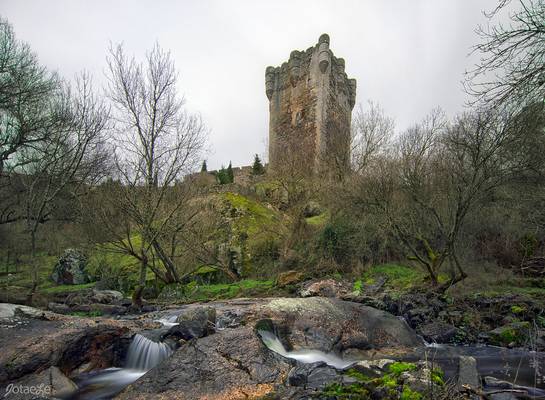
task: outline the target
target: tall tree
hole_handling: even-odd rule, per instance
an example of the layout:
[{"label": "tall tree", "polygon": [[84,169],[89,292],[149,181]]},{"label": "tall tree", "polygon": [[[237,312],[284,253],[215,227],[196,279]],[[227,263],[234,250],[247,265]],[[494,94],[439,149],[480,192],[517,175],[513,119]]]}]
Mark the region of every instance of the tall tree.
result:
[{"label": "tall tree", "polygon": [[254,159],[254,161],[252,167],[252,174],[255,175],[260,175],[264,174],[265,170],[260,158],[259,158],[258,154],[255,154]]},{"label": "tall tree", "polygon": [[103,214],[103,220],[115,235],[113,244],[115,250],[134,257],[140,264],[139,285],[135,290],[134,299],[135,305],[141,305],[141,294],[145,284],[147,271],[150,267],[156,275],[165,282],[177,282],[180,278],[171,252],[167,251],[163,241],[168,237],[173,241],[182,234],[187,221],[186,208],[189,198],[189,187],[174,184],[198,165],[204,145],[206,130],[200,117],[188,113],[184,107],[184,101],[177,91],[177,73],[169,53],[163,50],[156,44],[146,56],[145,62],[141,63],[127,57],[121,45],[111,47],[108,59],[108,85],[107,92],[114,109],[116,151],[115,161],[118,178],[121,184],[111,186],[119,191],[111,206],[123,215],[125,222],[122,227],[110,222],[107,212]]},{"label": "tall tree", "polygon": [[[489,21],[488,25],[478,27],[477,32],[481,38],[481,42],[474,47],[474,51],[480,55],[480,61],[475,69],[469,73],[468,87],[470,92],[475,95],[476,101],[489,106],[508,103],[519,108],[536,103],[542,103],[545,98],[545,0],[517,0],[518,6],[512,11],[508,10],[513,0],[501,0],[496,8],[491,12],[487,14]],[[500,23],[500,19],[505,13],[509,13],[509,23]]]},{"label": "tall tree", "polygon": [[[63,198],[65,207],[67,202],[73,202],[92,185],[98,182],[107,173],[108,155],[105,145],[104,133],[108,123],[109,113],[106,105],[93,94],[90,77],[84,74],[77,80],[74,92],[67,86],[51,101],[55,103],[54,108],[58,121],[54,128],[47,131],[46,139],[22,150],[18,154],[19,165],[11,179],[17,180],[22,188],[22,205],[19,218],[25,221],[26,229],[30,237],[31,255],[34,262],[36,248],[36,234],[40,226],[51,219],[59,219],[70,218],[66,210],[62,210],[59,201]],[[33,268],[33,284],[35,289],[38,283],[37,268]]]},{"label": "tall tree", "polygon": [[0,174],[2,174],[8,165],[14,169],[16,162],[14,155],[23,148],[31,148],[36,144],[42,142],[58,123],[57,115],[51,111],[53,97],[59,89],[60,83],[58,77],[39,64],[38,60],[27,44],[17,40],[11,26],[6,20],[0,19]]},{"label": "tall tree", "polygon": [[226,170],[226,172],[228,183],[233,183],[234,181],[234,175],[232,167],[232,165],[231,161],[230,161],[228,166]]}]

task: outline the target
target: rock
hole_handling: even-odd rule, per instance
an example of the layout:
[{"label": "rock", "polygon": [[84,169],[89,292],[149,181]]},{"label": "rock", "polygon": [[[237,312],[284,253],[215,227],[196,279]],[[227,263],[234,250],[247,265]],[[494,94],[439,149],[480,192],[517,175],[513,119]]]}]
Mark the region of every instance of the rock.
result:
[{"label": "rock", "polygon": [[316,296],[325,297],[340,298],[347,295],[351,292],[351,287],[347,283],[343,283],[332,279],[326,279],[322,280],[309,282],[303,285],[299,292],[301,297],[309,297]]},{"label": "rock", "polygon": [[439,321],[433,322],[422,325],[419,329],[419,333],[428,341],[436,343],[446,343],[451,341],[456,335],[457,331],[456,327],[446,323]]},{"label": "rock", "polygon": [[326,386],[333,383],[342,381],[342,375],[334,368],[326,365],[324,366],[320,366],[311,371],[307,378],[306,388],[313,389],[322,389]]},{"label": "rock", "polygon": [[178,324],[171,327],[168,332],[164,336],[164,338],[169,338],[174,340],[178,340],[182,339],[186,341],[195,338],[201,338],[206,336],[215,332],[216,320],[216,312],[215,308],[209,307],[196,307],[185,311],[179,315],[176,321]]},{"label": "rock", "polygon": [[303,216],[306,218],[317,216],[323,213],[323,209],[321,207],[318,203],[314,201],[309,201],[305,206],[303,210]]},{"label": "rock", "polygon": [[53,270],[51,277],[56,284],[82,284],[90,282],[86,269],[87,258],[79,251],[74,249],[67,249],[59,259]]},{"label": "rock", "polygon": [[511,344],[516,345],[520,345],[524,344],[528,340],[530,328],[530,323],[525,321],[521,322],[515,322],[505,325],[499,327],[489,332],[490,337],[489,342],[494,345],[505,346]]},{"label": "rock", "polygon": [[422,393],[429,390],[431,386],[436,383],[430,380],[431,374],[431,363],[424,361],[419,361],[415,363],[416,367],[414,370],[406,371],[401,373],[399,379],[405,384],[409,386],[412,390],[417,392]]},{"label": "rock", "polygon": [[457,387],[459,391],[463,385],[467,385],[474,389],[478,389],[480,385],[479,384],[479,377],[477,369],[477,363],[475,358],[470,356],[459,356],[458,367],[458,372]]},{"label": "rock", "polygon": [[31,318],[42,318],[46,317],[48,313],[36,308],[26,306],[17,304],[4,303],[0,303],[0,320],[6,320],[14,317],[19,314]]},{"label": "rock", "polygon": [[267,349],[251,328],[242,327],[238,329],[227,329],[197,340],[190,341],[176,351],[173,355],[123,391],[117,398],[121,399],[174,398],[184,400],[204,398],[221,399],[257,398],[273,391],[273,386],[282,383],[290,368],[290,363]]},{"label": "rock", "polygon": [[281,287],[284,287],[289,285],[293,285],[299,283],[303,279],[304,275],[302,272],[293,270],[283,272],[278,275],[277,281],[277,285]]},{"label": "rock", "polygon": [[49,302],[47,307],[50,311],[61,314],[68,314],[72,311],[70,307],[68,305],[60,303],[53,302]]},{"label": "rock", "polygon": [[241,313],[237,313],[236,311],[227,310],[217,315],[216,321],[216,329],[220,330],[228,328],[235,328],[241,326],[244,317]]},{"label": "rock", "polygon": [[304,387],[306,386],[309,374],[315,369],[320,366],[325,366],[326,364],[322,362],[313,363],[307,364],[299,363],[289,371],[287,378],[287,384],[291,386],[295,386]]},{"label": "rock", "polygon": [[408,323],[413,327],[415,327],[425,322],[433,319],[434,315],[434,311],[432,307],[420,307],[409,310],[405,317]]},{"label": "rock", "polygon": [[94,368],[105,368],[122,364],[132,333],[137,326],[141,331],[143,323],[139,321],[113,321],[103,320],[99,322],[89,319],[70,317],[34,309],[27,307],[1,304],[0,309],[0,347],[2,351],[0,355],[0,384],[17,380],[26,375],[55,366],[67,375],[82,365],[88,363]]},{"label": "rock", "polygon": [[175,322],[182,323],[188,321],[192,321],[198,323],[201,327],[202,330],[208,333],[213,333],[216,321],[216,311],[214,307],[203,306],[189,309],[180,314]]},{"label": "rock", "polygon": [[101,290],[93,289],[91,299],[97,303],[110,304],[123,299],[123,295],[121,292],[113,290]]},{"label": "rock", "polygon": [[421,339],[402,321],[389,313],[356,303],[335,299],[318,297],[308,298],[277,298],[270,301],[261,308],[259,315],[263,318],[269,318],[274,322],[279,333],[294,350],[305,348],[315,349],[327,352],[335,351],[346,356],[361,356],[380,348],[386,353],[390,350],[395,353],[402,353],[408,349],[422,345]]},{"label": "rock", "polygon": [[[77,389],[77,385],[67,377],[56,367],[51,367],[38,373],[30,374],[6,386],[4,397],[11,399],[26,400],[35,396],[41,396],[45,398],[58,397],[62,397],[72,392]],[[30,393],[31,387],[34,393]]]},{"label": "rock", "polygon": [[534,388],[528,388],[523,386],[519,386],[507,381],[500,380],[496,378],[487,375],[484,379],[484,385],[487,387],[488,391],[505,390],[515,390],[520,392],[516,393],[507,392],[497,393],[490,395],[491,400],[514,400],[519,398],[518,395],[522,398],[530,398],[534,396],[539,396],[539,394],[533,393]]}]

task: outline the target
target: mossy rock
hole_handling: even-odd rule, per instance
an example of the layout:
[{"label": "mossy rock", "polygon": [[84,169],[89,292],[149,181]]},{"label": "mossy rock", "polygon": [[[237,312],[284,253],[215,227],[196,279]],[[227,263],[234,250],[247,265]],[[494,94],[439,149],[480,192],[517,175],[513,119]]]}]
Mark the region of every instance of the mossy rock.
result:
[{"label": "mossy rock", "polygon": [[494,345],[502,346],[515,345],[522,345],[526,343],[529,337],[530,323],[526,321],[518,321],[496,328],[489,332],[490,338],[490,343]]}]

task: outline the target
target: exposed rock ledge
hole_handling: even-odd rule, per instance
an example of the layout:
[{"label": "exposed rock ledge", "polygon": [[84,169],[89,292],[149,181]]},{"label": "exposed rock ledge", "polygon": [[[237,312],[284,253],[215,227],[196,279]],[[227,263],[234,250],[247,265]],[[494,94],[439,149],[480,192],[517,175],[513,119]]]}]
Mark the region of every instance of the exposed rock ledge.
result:
[{"label": "exposed rock ledge", "polygon": [[199,339],[194,339],[181,346],[172,356],[126,389],[118,397],[122,399],[145,399],[149,398],[176,399],[237,399],[258,398],[279,385],[286,385],[289,372],[297,365],[295,361],[281,357],[265,347],[254,331],[254,323],[262,318],[272,319],[287,347],[292,349],[305,348],[334,351],[346,357],[395,355],[421,345],[421,341],[404,322],[389,314],[360,304],[327,298],[279,298],[265,300],[229,302],[217,304],[218,320],[227,312],[238,316],[238,325]]}]

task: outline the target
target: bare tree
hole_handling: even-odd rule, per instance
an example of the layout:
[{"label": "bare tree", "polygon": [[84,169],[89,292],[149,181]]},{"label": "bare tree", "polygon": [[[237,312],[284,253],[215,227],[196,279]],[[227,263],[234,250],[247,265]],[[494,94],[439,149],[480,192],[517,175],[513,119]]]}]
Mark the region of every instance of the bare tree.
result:
[{"label": "bare tree", "polygon": [[[485,14],[489,19],[489,24],[485,26],[479,26],[477,32],[481,38],[481,42],[475,46],[473,51],[481,56],[480,60],[475,69],[468,74],[468,91],[477,97],[475,102],[489,105],[510,102],[518,107],[538,102],[542,102],[545,97],[545,0],[517,0],[519,8],[513,11],[508,11],[508,6],[515,2],[508,0],[501,0],[499,4],[492,12]],[[502,14],[508,12],[510,21],[507,25],[496,21]]]},{"label": "bare tree", "polygon": [[0,174],[3,178],[6,167],[13,169],[21,159],[14,160],[15,153],[24,148],[31,148],[43,141],[59,122],[51,111],[52,99],[59,89],[60,85],[59,79],[40,65],[28,45],[17,40],[11,26],[6,20],[0,19]]},{"label": "bare tree", "polygon": [[[14,174],[22,189],[22,204],[18,214],[14,215],[12,221],[23,220],[30,238],[31,256],[34,262],[36,250],[36,234],[40,226],[53,218],[56,212],[56,219],[63,218],[63,210],[59,211],[59,201],[61,197],[75,201],[89,186],[94,184],[103,177],[106,171],[107,157],[103,135],[108,119],[108,109],[93,93],[89,76],[84,74],[76,80],[75,93],[67,86],[52,100],[56,103],[53,108],[58,122],[55,129],[48,131],[46,139],[36,144],[31,148],[27,147],[20,151],[17,157],[20,162]],[[33,265],[33,292],[38,283],[37,268]]]},{"label": "bare tree", "polygon": [[360,103],[352,122],[352,142],[351,149],[353,172],[360,173],[386,151],[392,139],[394,132],[395,124],[393,119],[387,116],[378,104],[370,101],[368,104],[368,110],[364,110]]},{"label": "bare tree", "polygon": [[115,237],[113,245],[116,250],[134,257],[140,264],[139,284],[134,293],[135,305],[141,305],[141,293],[145,285],[147,271],[151,264],[155,274],[166,282],[178,282],[180,278],[170,250],[170,253],[160,241],[175,230],[177,236],[182,235],[187,215],[185,208],[190,197],[189,190],[174,190],[176,182],[198,165],[205,142],[206,130],[201,118],[185,111],[183,98],[177,92],[177,74],[169,53],[164,51],[157,45],[147,54],[145,62],[141,63],[126,57],[122,45],[111,47],[108,59],[108,84],[107,93],[114,107],[115,165],[120,185],[115,186],[118,192],[112,200],[126,222],[121,226],[113,226],[106,212],[103,216],[103,220]]},{"label": "bare tree", "polygon": [[[522,124],[510,114],[493,110],[486,113],[464,113],[449,124],[442,111],[436,109],[425,120],[402,133],[394,145],[396,151],[388,154],[365,171],[357,189],[368,212],[377,212],[385,217],[385,228],[395,235],[409,252],[409,258],[424,267],[432,284],[441,291],[467,277],[458,248],[461,233],[469,217],[493,191],[528,168],[530,164],[525,151],[517,151],[525,139],[526,124]],[[439,275],[445,264],[451,264],[451,277],[447,282],[440,284]]]}]

